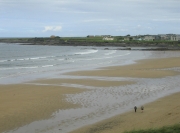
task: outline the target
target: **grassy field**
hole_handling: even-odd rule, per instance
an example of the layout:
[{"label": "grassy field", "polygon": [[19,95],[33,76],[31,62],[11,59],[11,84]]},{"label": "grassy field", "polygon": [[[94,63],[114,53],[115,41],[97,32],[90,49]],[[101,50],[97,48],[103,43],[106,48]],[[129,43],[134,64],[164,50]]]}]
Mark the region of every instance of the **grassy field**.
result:
[{"label": "grassy field", "polygon": [[116,43],[121,43],[119,42],[123,43],[121,42],[128,43],[147,43],[151,44],[154,43],[160,44],[158,43],[163,43],[173,45],[171,44],[176,44],[179,42],[175,41],[162,40],[150,41],[145,41],[141,40],[143,41],[133,40],[129,41],[127,40],[119,39],[119,37],[114,37],[113,36],[114,40],[103,40],[103,37],[63,37],[59,39],[69,42],[68,41],[83,42],[105,42],[109,43],[107,42]]},{"label": "grassy field", "polygon": [[51,43],[52,46],[55,41],[56,46],[57,44],[68,43],[83,43],[87,44],[89,43],[104,44],[108,45],[108,43],[111,44],[120,44],[126,46],[126,45],[128,46],[133,44],[133,46],[160,46],[175,47],[180,47],[180,42],[178,41],[160,40],[151,41],[147,41],[141,40],[142,41],[136,40],[124,40],[124,38],[122,37],[116,36],[112,37],[115,39],[113,40],[103,40],[103,37],[99,36],[101,37],[97,36],[99,37],[57,37],[53,38],[45,37],[25,38],[12,38],[0,39],[0,42],[23,43],[40,43],[44,45]]},{"label": "grassy field", "polygon": [[180,124],[175,124],[177,125],[163,127],[158,129],[152,129],[142,130],[138,130],[127,132],[123,132],[126,133],[180,133]]}]

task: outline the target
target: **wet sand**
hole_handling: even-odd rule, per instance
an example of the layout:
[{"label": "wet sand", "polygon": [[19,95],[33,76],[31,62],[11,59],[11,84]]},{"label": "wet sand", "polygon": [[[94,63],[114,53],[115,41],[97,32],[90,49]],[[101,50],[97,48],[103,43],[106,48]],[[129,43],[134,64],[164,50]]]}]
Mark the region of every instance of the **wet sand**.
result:
[{"label": "wet sand", "polygon": [[[11,130],[38,120],[48,119],[52,117],[52,113],[59,110],[78,109],[85,105],[85,106],[92,107],[92,102],[96,103],[95,107],[101,106],[98,100],[100,100],[103,104],[103,98],[109,98],[112,96],[106,97],[102,96],[102,99],[99,99],[104,92],[108,96],[109,92],[111,92],[113,97],[115,96],[117,100],[121,95],[135,96],[128,103],[124,102],[113,110],[109,109],[109,113],[115,110],[117,112],[127,104],[131,105],[135,104],[135,100],[140,101],[139,105],[143,103],[142,101],[149,97],[151,102],[155,98],[159,98],[153,95],[157,95],[162,91],[167,91],[162,96],[168,93],[178,92],[178,90],[174,91],[170,91],[170,87],[176,84],[176,88],[179,84],[178,81],[180,73],[180,57],[174,57],[173,58],[155,59],[149,59],[140,61],[136,64],[123,66],[109,67],[91,71],[85,71],[69,73],[65,75],[82,76],[82,78],[52,79],[48,79],[35,81],[21,84],[11,85],[0,85],[0,132]],[[121,132],[126,130],[156,127],[178,123],[180,119],[180,92],[175,94],[161,99],[149,104],[146,104],[144,113],[141,113],[139,109],[136,115],[133,111],[107,119],[95,124],[91,124],[90,126],[86,126],[72,133],[84,133],[97,132],[101,133],[116,132]],[[161,81],[163,77],[163,83],[171,80],[166,86],[159,85],[160,90],[155,90],[156,86],[150,91],[147,89],[152,86],[146,83],[147,88],[144,91],[144,86],[137,92],[134,89],[134,85],[140,86],[140,81],[145,80],[152,81],[153,83]],[[97,95],[94,100],[82,95],[86,94],[90,95],[96,91]],[[81,102],[73,102],[73,98],[74,94],[80,96],[82,100]],[[98,116],[100,116],[107,106],[105,105]],[[122,81],[118,81],[120,80],[115,78],[124,77]],[[108,88],[107,92],[101,90]],[[121,91],[118,87],[124,87]],[[134,95],[132,91],[139,94]],[[123,110],[125,111],[130,109],[131,107]],[[109,117],[117,114],[110,114]],[[111,88],[116,88],[112,92]],[[123,90],[128,87],[129,90]],[[143,91],[142,95],[138,95]],[[147,95],[143,97],[145,93]],[[86,101],[86,99],[90,100]]]},{"label": "wet sand", "polygon": [[104,120],[100,122],[87,126],[71,132],[69,133],[122,133],[125,131],[137,130],[144,129],[157,128],[165,126],[169,126],[175,124],[180,124],[180,93],[176,93],[169,96],[164,97],[159,99],[154,102],[144,105],[144,109],[143,114],[139,106],[136,113],[133,110],[123,114],[115,116],[109,119]]}]

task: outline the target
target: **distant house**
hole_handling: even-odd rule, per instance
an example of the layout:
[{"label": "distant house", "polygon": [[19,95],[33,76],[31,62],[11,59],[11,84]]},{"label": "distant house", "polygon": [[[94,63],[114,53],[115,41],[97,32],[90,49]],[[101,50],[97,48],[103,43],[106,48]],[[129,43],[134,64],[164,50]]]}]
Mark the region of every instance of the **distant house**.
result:
[{"label": "distant house", "polygon": [[180,41],[180,35],[174,34],[160,34],[157,36],[160,36],[161,40],[174,41]]},{"label": "distant house", "polygon": [[124,36],[124,41],[129,41],[133,40],[133,37],[129,36]]},{"label": "distant house", "polygon": [[109,35],[101,35],[102,37],[106,37],[111,38],[113,36]]},{"label": "distant house", "polygon": [[159,35],[162,41],[163,40],[167,40],[165,41],[169,40],[170,41],[172,36],[174,36],[174,34],[159,34]]},{"label": "distant house", "polygon": [[170,38],[171,41],[180,41],[180,35],[172,35]]},{"label": "distant house", "polygon": [[130,37],[126,37],[128,36],[124,37],[124,41],[129,41],[130,39]]},{"label": "distant house", "polygon": [[161,37],[159,35],[155,35],[155,40],[161,40]]},{"label": "distant house", "polygon": [[142,41],[144,39],[140,36],[134,36],[133,35],[132,40],[138,41]]},{"label": "distant house", "polygon": [[180,35],[176,35],[176,41],[180,41]]},{"label": "distant house", "polygon": [[115,39],[112,37],[103,37],[103,40],[111,40],[111,41]]},{"label": "distant house", "polygon": [[151,35],[145,35],[144,38],[145,41],[154,41],[155,40],[155,36]]},{"label": "distant house", "polygon": [[172,41],[176,41],[176,36],[174,35],[172,36],[171,36],[170,40]]},{"label": "distant house", "polygon": [[159,37],[160,35],[161,40],[167,40],[168,38],[166,34],[158,34]]}]

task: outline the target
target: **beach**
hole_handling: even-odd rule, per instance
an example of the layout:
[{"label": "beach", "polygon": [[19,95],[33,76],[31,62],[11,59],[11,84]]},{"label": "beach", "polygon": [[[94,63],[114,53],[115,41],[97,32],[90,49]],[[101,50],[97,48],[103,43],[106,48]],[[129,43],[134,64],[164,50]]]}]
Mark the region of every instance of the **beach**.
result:
[{"label": "beach", "polygon": [[91,125],[89,126],[84,127],[78,130],[76,130],[70,133],[122,133],[125,131],[137,130],[144,129],[152,129],[159,128],[165,126],[170,126],[174,124],[180,124],[180,106],[179,101],[180,93],[176,93],[169,96],[164,97],[159,99],[154,102],[145,105],[144,107],[145,107],[143,112],[142,114],[141,110],[139,106],[136,113],[135,113],[132,107],[132,111],[119,115]]},{"label": "beach", "polygon": [[[93,70],[78,71],[65,73],[63,78],[56,78],[42,79],[16,84],[0,85],[0,132],[14,133],[33,132],[53,132],[58,133],[62,132],[81,133],[100,133],[121,132],[134,129],[143,129],[160,127],[166,125],[176,124],[180,122],[180,92],[179,78],[180,76],[180,57],[163,56],[165,58],[157,58],[140,60],[133,64],[129,64],[121,66],[115,66],[105,67]],[[146,108],[142,114],[140,108],[141,104]],[[135,104],[138,108],[137,112],[135,114],[134,109]],[[177,52],[171,52],[175,54]]]}]

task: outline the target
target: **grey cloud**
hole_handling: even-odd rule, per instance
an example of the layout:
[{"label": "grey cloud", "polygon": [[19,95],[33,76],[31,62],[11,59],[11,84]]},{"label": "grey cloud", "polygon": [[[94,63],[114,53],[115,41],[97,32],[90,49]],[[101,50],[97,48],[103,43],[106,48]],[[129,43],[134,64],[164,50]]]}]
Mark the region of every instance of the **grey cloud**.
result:
[{"label": "grey cloud", "polygon": [[[36,31],[35,29],[42,31],[45,26],[62,26],[64,34],[68,34],[68,31],[72,31],[79,34],[86,34],[80,31],[86,29],[86,32],[101,32],[110,32],[110,30],[112,34],[114,29],[114,34],[118,34],[118,31],[124,34],[128,32],[134,32],[134,34],[139,32],[143,33],[147,32],[147,29],[155,29],[154,26],[157,29],[162,30],[161,26],[162,27],[167,27],[166,31],[172,30],[176,33],[177,29],[172,27],[179,26],[180,7],[179,9],[180,1],[178,0],[116,0],[59,0],[0,0],[0,17],[1,25],[7,28],[10,28],[17,31],[29,26],[32,31]],[[150,32],[158,32],[157,30],[153,30]],[[104,30],[95,31],[99,28]],[[135,30],[138,28],[142,29],[139,31]],[[172,23],[176,23],[176,25],[172,25]],[[141,25],[141,27],[137,27],[137,25]],[[152,28],[146,28],[150,26]],[[119,26],[122,28],[117,28]]]}]

